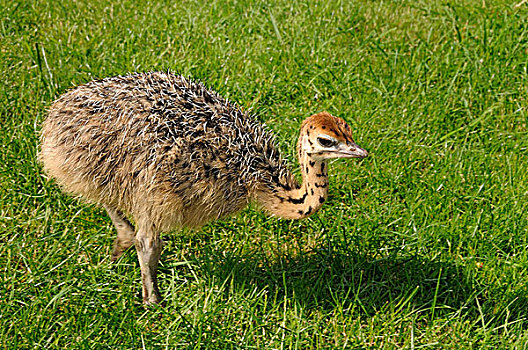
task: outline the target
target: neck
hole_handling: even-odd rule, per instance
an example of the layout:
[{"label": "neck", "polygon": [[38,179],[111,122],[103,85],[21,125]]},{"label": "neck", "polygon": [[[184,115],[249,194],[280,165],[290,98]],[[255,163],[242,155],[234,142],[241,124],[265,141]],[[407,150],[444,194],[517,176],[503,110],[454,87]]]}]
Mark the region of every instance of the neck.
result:
[{"label": "neck", "polygon": [[300,219],[309,216],[317,211],[326,200],[328,191],[328,185],[327,164],[323,161],[313,159],[307,155],[300,152],[299,159],[303,181],[301,187],[293,188],[286,187],[278,183],[272,182],[268,188],[257,193],[257,201],[267,210],[272,214],[276,216],[288,219]]}]

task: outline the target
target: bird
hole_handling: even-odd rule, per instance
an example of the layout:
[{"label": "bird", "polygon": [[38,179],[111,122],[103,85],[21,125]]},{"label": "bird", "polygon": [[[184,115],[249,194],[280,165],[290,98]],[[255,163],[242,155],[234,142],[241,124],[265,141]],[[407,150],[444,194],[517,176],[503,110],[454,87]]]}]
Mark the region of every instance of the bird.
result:
[{"label": "bird", "polygon": [[116,261],[130,246],[135,246],[141,271],[143,304],[159,304],[162,300],[157,281],[157,268],[162,249],[161,235],[183,227],[198,228],[210,222],[236,213],[252,203],[274,216],[286,219],[303,219],[317,212],[327,199],[329,182],[327,160],[335,158],[365,158],[369,153],[355,143],[350,126],[342,119],[327,112],[316,113],[303,120],[296,149],[303,182],[297,180],[286,160],[280,153],[274,135],[256,116],[207,87],[201,81],[166,71],[152,71],[116,76],[92,81],[70,89],[52,103],[42,124],[38,157],[45,171],[64,191],[105,208],[117,231],[110,260]]}]

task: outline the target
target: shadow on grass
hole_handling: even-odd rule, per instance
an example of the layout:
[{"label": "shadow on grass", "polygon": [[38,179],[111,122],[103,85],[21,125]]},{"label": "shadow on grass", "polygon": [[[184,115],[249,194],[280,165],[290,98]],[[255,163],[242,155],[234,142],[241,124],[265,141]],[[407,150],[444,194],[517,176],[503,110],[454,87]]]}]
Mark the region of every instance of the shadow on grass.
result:
[{"label": "shadow on grass", "polygon": [[316,308],[324,311],[357,309],[360,315],[368,317],[380,312],[392,314],[401,310],[407,310],[424,314],[430,319],[454,313],[463,318],[475,322],[482,317],[488,322],[487,326],[500,326],[505,322],[524,318],[528,312],[528,299],[525,293],[514,295],[503,294],[489,286],[476,287],[472,276],[465,274],[463,266],[433,260],[418,255],[403,257],[388,257],[381,259],[374,259],[368,256],[327,249],[295,255],[278,255],[268,258],[257,253],[249,256],[225,255],[220,258],[213,253],[203,255],[198,264],[204,276],[221,282],[232,279],[234,288],[267,290],[270,295],[277,295],[276,301],[286,297],[308,309]]}]

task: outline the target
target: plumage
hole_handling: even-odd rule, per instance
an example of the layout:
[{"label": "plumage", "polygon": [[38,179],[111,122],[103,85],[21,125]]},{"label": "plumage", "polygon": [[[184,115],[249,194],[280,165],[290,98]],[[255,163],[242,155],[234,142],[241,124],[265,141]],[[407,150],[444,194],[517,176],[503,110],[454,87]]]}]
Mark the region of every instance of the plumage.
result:
[{"label": "plumage", "polygon": [[[210,221],[238,211],[254,200],[272,214],[286,218],[301,218],[315,213],[326,198],[328,185],[326,159],[340,157],[364,157],[367,153],[353,142],[348,125],[344,121],[324,112],[304,120],[297,148],[304,182],[298,183],[280,154],[271,133],[250,114],[200,83],[172,73],[151,72],[103,79],[79,86],[62,95],[51,107],[42,129],[40,158],[46,171],[67,191],[99,204],[106,208],[118,231],[113,254],[114,259],[135,242],[140,262],[144,287],[143,296],[146,303],[160,301],[156,283],[156,268],[161,248],[159,234],[180,227],[198,227]],[[133,226],[126,217],[135,218]]]}]

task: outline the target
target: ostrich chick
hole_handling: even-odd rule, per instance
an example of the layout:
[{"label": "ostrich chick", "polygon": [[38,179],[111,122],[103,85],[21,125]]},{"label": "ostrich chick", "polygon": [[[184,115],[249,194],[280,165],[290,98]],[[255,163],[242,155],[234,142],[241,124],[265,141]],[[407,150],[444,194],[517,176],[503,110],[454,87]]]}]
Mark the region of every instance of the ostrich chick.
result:
[{"label": "ostrich chick", "polygon": [[161,300],[156,281],[156,271],[162,248],[160,233],[183,227],[199,227],[210,221],[239,211],[252,201],[273,215],[289,219],[300,219],[315,213],[327,198],[328,184],[326,159],[335,158],[364,158],[368,153],[354,143],[349,126],[341,119],[324,112],[309,117],[302,123],[297,148],[303,182],[299,184],[278,151],[271,133],[245,111],[199,83],[171,73],[152,72],[109,78],[91,82],[73,89],[61,96],[51,107],[42,129],[40,158],[45,170],[67,191],[104,206],[118,231],[111,256],[114,260],[135,243],[141,270],[144,304],[157,303]]}]

